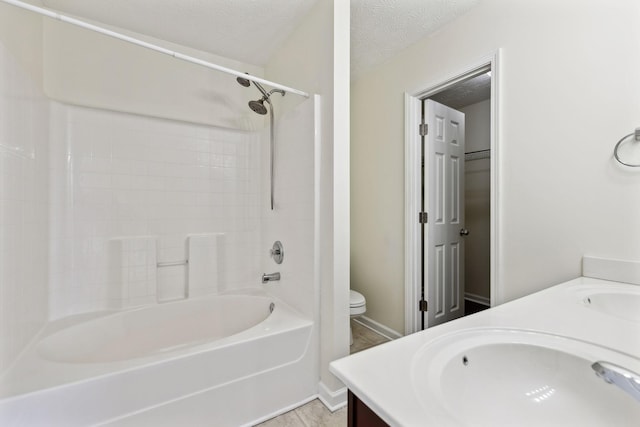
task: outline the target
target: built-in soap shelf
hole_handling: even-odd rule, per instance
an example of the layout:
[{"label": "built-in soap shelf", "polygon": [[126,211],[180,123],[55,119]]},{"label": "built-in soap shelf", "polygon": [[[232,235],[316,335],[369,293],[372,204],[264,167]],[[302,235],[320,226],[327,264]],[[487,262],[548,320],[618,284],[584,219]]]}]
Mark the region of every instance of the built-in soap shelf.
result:
[{"label": "built-in soap shelf", "polygon": [[207,234],[196,234],[187,236],[188,276],[187,297],[195,297],[213,293],[218,293],[225,290],[225,284],[222,276],[223,272],[225,250],[225,237],[224,233],[209,233]]},{"label": "built-in soap shelf", "polygon": [[185,236],[185,256],[180,259],[162,260],[158,257],[159,236],[127,236],[114,238],[109,241],[109,254],[111,293],[110,297],[120,308],[128,308],[143,305],[165,302],[219,292],[223,290],[222,270],[224,253],[224,233],[205,233]]}]

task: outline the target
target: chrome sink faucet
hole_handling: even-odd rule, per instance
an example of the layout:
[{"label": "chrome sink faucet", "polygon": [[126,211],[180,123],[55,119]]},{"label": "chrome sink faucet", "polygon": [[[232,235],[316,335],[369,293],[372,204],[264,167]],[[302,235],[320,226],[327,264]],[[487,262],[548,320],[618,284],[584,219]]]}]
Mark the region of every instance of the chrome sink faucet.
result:
[{"label": "chrome sink faucet", "polygon": [[597,376],[601,378],[606,382],[610,384],[613,384],[632,396],[637,400],[640,401],[640,375],[617,365],[608,362],[598,361],[591,365]]},{"label": "chrome sink faucet", "polygon": [[263,274],[262,279],[262,283],[267,283],[273,281],[279,281],[281,277],[280,273],[278,272],[274,272],[276,273]]}]

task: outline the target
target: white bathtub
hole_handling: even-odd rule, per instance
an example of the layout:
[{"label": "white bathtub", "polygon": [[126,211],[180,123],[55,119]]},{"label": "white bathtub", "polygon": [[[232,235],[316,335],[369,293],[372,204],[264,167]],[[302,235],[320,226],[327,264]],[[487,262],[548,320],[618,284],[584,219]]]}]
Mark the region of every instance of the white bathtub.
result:
[{"label": "white bathtub", "polygon": [[259,421],[316,395],[315,352],[309,351],[312,341],[313,324],[282,302],[266,295],[244,294],[205,297],[122,312],[80,317],[51,324],[0,382],[0,425],[9,426],[154,425],[187,425],[236,426]]}]

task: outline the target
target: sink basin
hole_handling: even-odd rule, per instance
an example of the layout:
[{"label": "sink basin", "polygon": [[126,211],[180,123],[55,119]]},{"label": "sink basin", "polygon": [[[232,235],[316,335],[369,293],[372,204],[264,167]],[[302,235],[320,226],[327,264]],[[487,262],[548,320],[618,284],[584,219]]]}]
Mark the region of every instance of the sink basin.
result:
[{"label": "sink basin", "polygon": [[595,374],[591,364],[597,361],[606,361],[636,372],[640,372],[640,360],[604,347],[559,336],[513,329],[473,329],[443,336],[425,345],[415,355],[412,362],[413,389],[419,401],[438,421],[439,425],[516,425],[520,426],[561,425],[599,426],[606,425],[636,425],[640,417],[640,402],[614,384],[609,384]]},{"label": "sink basin", "polygon": [[582,302],[588,307],[606,314],[627,320],[636,322],[640,322],[640,291],[637,286],[629,285],[630,289],[618,288],[610,290],[595,290],[582,292]]}]

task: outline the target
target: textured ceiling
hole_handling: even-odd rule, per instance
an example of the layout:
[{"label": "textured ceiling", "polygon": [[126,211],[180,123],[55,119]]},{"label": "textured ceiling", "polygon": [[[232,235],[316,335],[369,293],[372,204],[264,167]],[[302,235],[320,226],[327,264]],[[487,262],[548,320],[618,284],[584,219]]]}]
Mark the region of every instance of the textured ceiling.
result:
[{"label": "textured ceiling", "polygon": [[[63,12],[136,32],[255,65],[265,65],[271,56],[318,0],[41,0],[45,6]],[[480,0],[351,0],[351,65],[352,75],[356,76],[367,69],[383,62],[473,7]]]},{"label": "textured ceiling", "polygon": [[53,9],[150,36],[244,62],[249,64],[264,65],[272,54],[296,27],[301,18],[305,16],[317,0],[42,0],[44,5]]},{"label": "textured ceiling", "polygon": [[398,52],[434,32],[450,21],[466,12],[480,1],[478,0],[351,0],[351,69],[352,77],[356,76],[370,68],[386,61]]},{"label": "textured ceiling", "polygon": [[486,72],[480,75],[458,83],[452,87],[436,94],[430,97],[430,99],[455,109],[457,109],[483,101],[491,98],[491,78]]}]

